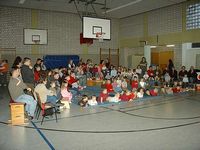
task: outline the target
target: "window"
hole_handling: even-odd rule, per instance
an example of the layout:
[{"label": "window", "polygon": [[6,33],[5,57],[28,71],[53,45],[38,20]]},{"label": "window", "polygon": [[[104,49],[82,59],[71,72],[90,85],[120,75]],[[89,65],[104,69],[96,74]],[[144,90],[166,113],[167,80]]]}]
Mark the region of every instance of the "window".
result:
[{"label": "window", "polygon": [[198,3],[194,4],[188,5],[186,12],[186,28],[187,30],[192,29],[196,29],[200,28],[200,3]]}]

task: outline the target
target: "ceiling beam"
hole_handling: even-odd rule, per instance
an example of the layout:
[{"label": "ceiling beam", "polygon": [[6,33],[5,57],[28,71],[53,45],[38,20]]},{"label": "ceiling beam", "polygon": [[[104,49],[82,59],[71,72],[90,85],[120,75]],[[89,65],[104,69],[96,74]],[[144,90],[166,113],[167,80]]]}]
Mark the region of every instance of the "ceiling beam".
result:
[{"label": "ceiling beam", "polygon": [[[122,5],[115,8],[113,8],[109,10],[106,11],[106,13],[107,13],[121,9],[135,4],[141,2],[143,0],[135,0],[135,1]],[[104,11],[103,13],[105,13]]]},{"label": "ceiling beam", "polygon": [[27,0],[18,0],[20,1],[17,3],[21,4],[25,4],[23,3]]}]

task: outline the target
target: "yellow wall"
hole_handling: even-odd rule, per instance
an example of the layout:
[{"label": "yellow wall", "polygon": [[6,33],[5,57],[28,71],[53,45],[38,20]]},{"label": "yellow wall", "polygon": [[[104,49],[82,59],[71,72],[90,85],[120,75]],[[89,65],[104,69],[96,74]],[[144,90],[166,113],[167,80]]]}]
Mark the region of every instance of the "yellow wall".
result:
[{"label": "yellow wall", "polygon": [[183,3],[182,4],[182,32],[172,33],[165,34],[161,35],[158,36],[159,39],[159,43],[157,43],[157,36],[149,36],[148,33],[148,13],[144,13],[143,15],[144,19],[144,32],[143,37],[137,38],[133,37],[120,39],[120,44],[121,48],[128,47],[136,47],[140,46],[140,41],[148,41],[148,44],[151,45],[156,45],[177,44],[191,42],[200,42],[200,29],[186,30],[186,6],[191,3],[193,2],[200,1],[198,0],[191,0],[191,1]]}]

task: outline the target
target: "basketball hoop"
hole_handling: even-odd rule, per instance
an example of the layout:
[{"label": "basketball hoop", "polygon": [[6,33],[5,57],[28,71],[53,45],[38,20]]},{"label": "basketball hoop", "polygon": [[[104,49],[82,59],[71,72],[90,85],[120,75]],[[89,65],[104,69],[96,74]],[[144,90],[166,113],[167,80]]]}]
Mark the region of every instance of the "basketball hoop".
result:
[{"label": "basketball hoop", "polygon": [[40,40],[33,40],[34,45],[35,44],[39,44],[40,42]]},{"label": "basketball hoop", "polygon": [[96,38],[100,41],[98,42],[103,42],[105,33],[101,32],[97,32],[96,34]]}]

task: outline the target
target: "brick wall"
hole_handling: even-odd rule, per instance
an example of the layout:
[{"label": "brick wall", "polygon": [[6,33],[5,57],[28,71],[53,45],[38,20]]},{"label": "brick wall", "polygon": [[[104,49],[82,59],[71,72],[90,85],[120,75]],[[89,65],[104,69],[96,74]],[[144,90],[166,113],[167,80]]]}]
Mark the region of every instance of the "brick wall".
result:
[{"label": "brick wall", "polygon": [[143,35],[143,15],[135,15],[137,16],[133,16],[125,18],[120,20],[120,37],[122,38],[126,37],[124,38],[133,37],[142,37]]},{"label": "brick wall", "polygon": [[90,46],[80,45],[80,35],[82,28],[82,22],[78,15],[69,13],[65,13],[57,12],[50,11],[36,10],[37,14],[37,27],[35,28],[42,29],[48,29],[48,45],[44,45],[34,46],[34,53],[33,50],[33,46],[29,45],[23,45],[23,28],[32,28],[31,20],[32,18],[32,9],[27,9],[10,7],[6,7],[0,6],[0,48],[7,48],[16,47],[17,55],[25,56],[29,56],[33,58],[41,57],[46,54],[77,54],[85,56],[86,55],[90,55],[94,58],[99,58],[99,48],[110,48],[115,49],[119,48],[119,38],[118,40],[119,32],[119,19],[112,19],[111,24],[112,25],[111,30],[111,40],[100,43],[96,40],[94,40],[94,44]]},{"label": "brick wall", "polygon": [[180,3],[179,5],[175,5],[170,7],[168,7],[149,12],[148,15],[148,32],[149,36],[155,35],[168,34],[166,33],[181,32],[182,30],[182,7]]}]

